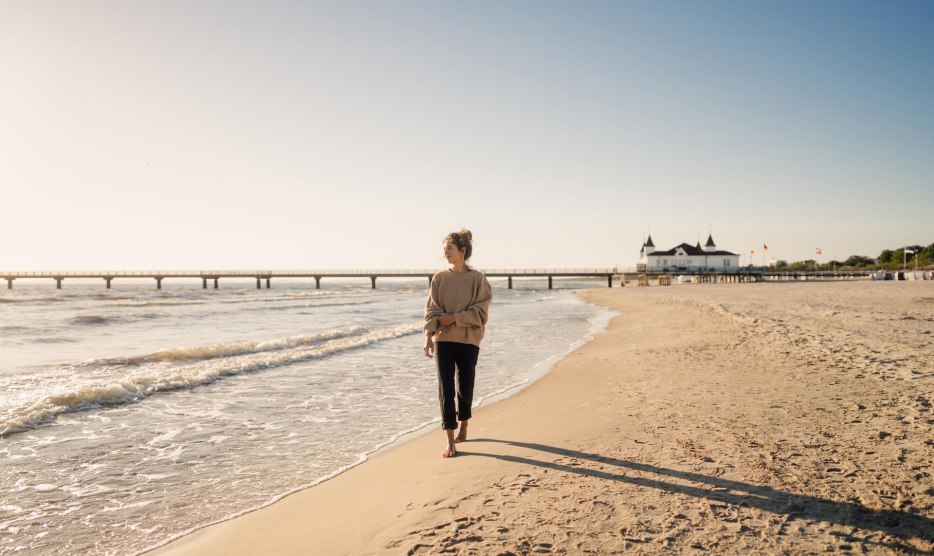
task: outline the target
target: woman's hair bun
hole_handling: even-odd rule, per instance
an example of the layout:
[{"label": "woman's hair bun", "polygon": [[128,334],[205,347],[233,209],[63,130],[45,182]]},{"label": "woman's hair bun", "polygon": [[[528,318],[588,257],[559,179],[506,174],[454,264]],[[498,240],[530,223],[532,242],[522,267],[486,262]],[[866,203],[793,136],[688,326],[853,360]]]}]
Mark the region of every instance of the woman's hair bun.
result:
[{"label": "woman's hair bun", "polygon": [[461,228],[459,231],[450,233],[445,237],[445,241],[449,241],[456,245],[458,249],[465,253],[465,260],[469,260],[472,255],[472,232],[465,228]]}]

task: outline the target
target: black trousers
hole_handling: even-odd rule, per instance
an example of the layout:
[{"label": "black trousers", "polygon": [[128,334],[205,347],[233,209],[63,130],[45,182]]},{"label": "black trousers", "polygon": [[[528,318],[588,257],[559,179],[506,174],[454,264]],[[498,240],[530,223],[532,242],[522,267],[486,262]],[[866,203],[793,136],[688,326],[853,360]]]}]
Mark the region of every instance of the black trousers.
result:
[{"label": "black trousers", "polygon": [[475,368],[478,360],[479,346],[454,342],[437,342],[436,347],[436,357],[439,386],[439,399],[442,417],[442,428],[446,430],[458,428],[457,420],[464,421],[470,419],[472,415],[471,410],[475,377]]}]

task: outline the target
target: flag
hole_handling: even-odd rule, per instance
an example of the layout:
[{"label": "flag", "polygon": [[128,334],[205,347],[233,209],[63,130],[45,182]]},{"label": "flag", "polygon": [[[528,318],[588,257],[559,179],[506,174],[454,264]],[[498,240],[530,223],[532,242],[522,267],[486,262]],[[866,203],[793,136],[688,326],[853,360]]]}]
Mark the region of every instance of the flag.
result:
[{"label": "flag", "polygon": [[766,251],[768,250],[768,246],[765,244],[763,244],[763,250]]},{"label": "flag", "polygon": [[816,254],[821,256],[822,252],[821,248],[817,247],[816,250]]}]

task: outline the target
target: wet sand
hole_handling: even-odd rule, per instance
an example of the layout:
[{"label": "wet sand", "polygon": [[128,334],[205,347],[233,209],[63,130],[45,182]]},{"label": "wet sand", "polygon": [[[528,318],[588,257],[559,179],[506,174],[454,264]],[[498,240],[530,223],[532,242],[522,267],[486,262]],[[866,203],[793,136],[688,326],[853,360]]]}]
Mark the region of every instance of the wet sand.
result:
[{"label": "wet sand", "polygon": [[438,430],[397,447],[329,481],[289,497],[269,507],[199,531],[155,552],[159,554],[410,554],[451,553],[476,554],[587,553],[819,553],[934,553],[934,412],[934,286],[932,282],[855,282],[702,285],[588,290],[581,294],[589,301],[621,312],[606,331],[558,364],[550,374],[513,397],[476,412],[470,428],[471,438],[452,461],[440,458],[444,435]]}]

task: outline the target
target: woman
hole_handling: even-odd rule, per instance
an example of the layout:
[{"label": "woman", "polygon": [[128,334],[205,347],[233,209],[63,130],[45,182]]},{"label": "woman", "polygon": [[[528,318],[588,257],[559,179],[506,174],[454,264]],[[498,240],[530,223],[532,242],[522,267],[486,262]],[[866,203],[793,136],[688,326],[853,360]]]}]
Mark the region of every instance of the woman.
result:
[{"label": "woman", "polygon": [[[471,415],[475,371],[480,345],[488,318],[488,308],[492,298],[492,288],[483,273],[469,267],[467,263],[472,253],[472,233],[468,230],[462,229],[446,236],[443,242],[445,259],[453,266],[448,270],[438,272],[432,278],[424,316],[425,356],[431,358],[436,350],[442,423],[448,445],[441,455],[446,458],[456,456],[455,443],[466,441],[468,421]],[[457,421],[461,422],[456,438]]]}]

